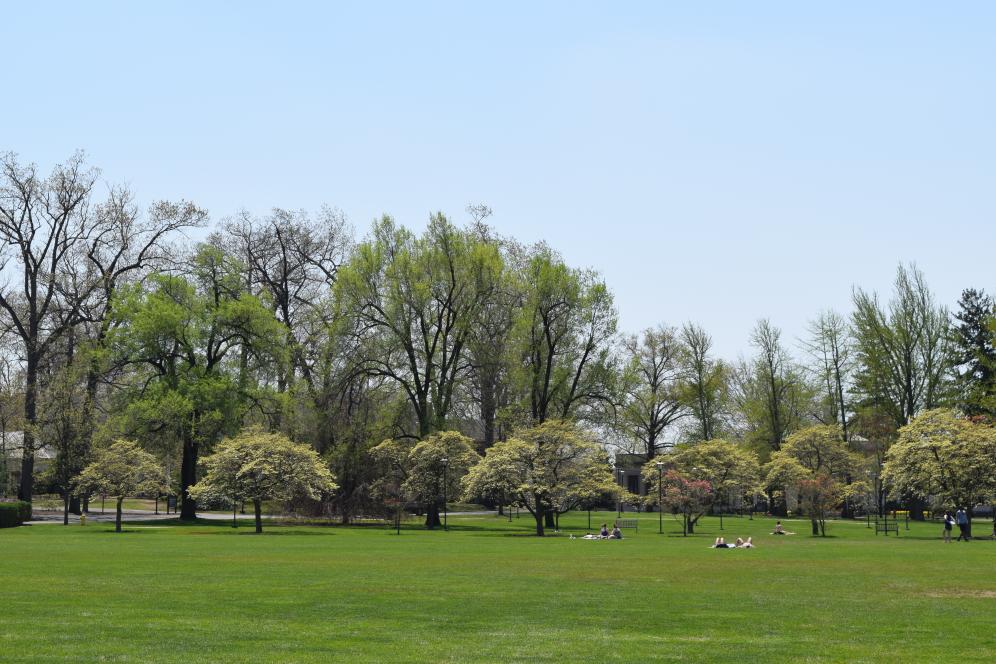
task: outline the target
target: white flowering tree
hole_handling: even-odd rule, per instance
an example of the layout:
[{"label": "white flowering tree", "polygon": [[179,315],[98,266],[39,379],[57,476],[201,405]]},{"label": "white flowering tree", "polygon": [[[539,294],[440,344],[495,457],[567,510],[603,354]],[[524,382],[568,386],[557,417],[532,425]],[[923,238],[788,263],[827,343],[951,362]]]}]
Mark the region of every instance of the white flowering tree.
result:
[{"label": "white flowering tree", "polygon": [[139,495],[157,495],[170,492],[169,479],[162,466],[153,455],[141,449],[134,441],[118,440],[106,448],[95,451],[92,462],[85,467],[75,481],[74,486],[77,495],[98,494],[110,496],[116,499],[116,511],[115,532],[121,532],[122,512],[123,499],[128,496]]},{"label": "white flowering tree", "polygon": [[557,515],[577,507],[595,495],[615,492],[618,488],[613,481],[605,450],[596,442],[591,440],[569,422],[549,420],[542,424],[519,432],[507,441],[497,443],[488,449],[482,462],[470,470],[464,481],[464,492],[469,497],[500,494],[512,496],[532,514],[536,522],[536,534],[543,537],[546,515]]},{"label": "white flowering tree", "polygon": [[932,497],[948,508],[964,507],[971,517],[973,505],[989,501],[996,501],[996,427],[973,421],[951,410],[937,409],[924,412],[900,429],[898,439],[887,452],[882,478],[896,496]]},{"label": "white flowering tree", "polygon": [[313,449],[306,445],[295,443],[282,434],[269,432],[253,426],[218,445],[215,452],[204,460],[205,476],[188,490],[194,499],[239,501],[247,500],[253,502],[256,533],[262,533],[261,505],[264,500],[287,500],[296,496],[305,496],[316,499],[337,489],[332,473]]}]

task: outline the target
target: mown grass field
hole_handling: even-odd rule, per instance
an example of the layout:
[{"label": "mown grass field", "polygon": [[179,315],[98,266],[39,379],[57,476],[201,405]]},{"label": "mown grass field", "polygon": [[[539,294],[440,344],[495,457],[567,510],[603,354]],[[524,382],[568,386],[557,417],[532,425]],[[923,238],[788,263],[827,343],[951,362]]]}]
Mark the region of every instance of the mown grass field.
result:
[{"label": "mown grass field", "polygon": [[[992,662],[996,656],[996,542],[985,540],[944,545],[935,524],[915,524],[897,538],[876,536],[860,522],[831,523],[829,539],[810,538],[807,522],[785,522],[798,536],[769,536],[773,520],[727,518],[722,534],[715,519],[707,520],[696,536],[684,538],[673,520],[657,535],[657,515],[643,515],[639,533],[618,542],[570,540],[566,535],[530,538],[531,521],[526,514],[511,523],[494,517],[453,516],[450,532],[422,532],[413,523],[398,536],[382,528],[267,526],[261,537],[220,523],[186,526],[157,523],[129,524],[123,534],[113,534],[113,524],[79,526],[43,525],[0,530],[0,661],[227,662],[517,662],[641,661],[834,662]],[[754,537],[754,550],[713,550],[708,547],[716,535]],[[562,518],[561,531],[585,532],[585,513]],[[615,515],[594,515],[595,525]]]}]

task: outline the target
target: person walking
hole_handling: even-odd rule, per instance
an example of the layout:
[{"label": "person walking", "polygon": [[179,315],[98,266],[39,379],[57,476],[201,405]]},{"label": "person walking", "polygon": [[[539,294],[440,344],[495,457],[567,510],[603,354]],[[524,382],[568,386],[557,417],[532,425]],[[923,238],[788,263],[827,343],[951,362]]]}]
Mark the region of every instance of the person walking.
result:
[{"label": "person walking", "polygon": [[944,523],[943,538],[946,543],[951,543],[951,534],[953,526],[955,521],[950,512],[945,511],[943,521]]},{"label": "person walking", "polygon": [[969,541],[970,538],[968,525],[969,523],[966,511],[962,508],[959,508],[956,513],[955,518],[960,530],[960,533],[956,541]]}]

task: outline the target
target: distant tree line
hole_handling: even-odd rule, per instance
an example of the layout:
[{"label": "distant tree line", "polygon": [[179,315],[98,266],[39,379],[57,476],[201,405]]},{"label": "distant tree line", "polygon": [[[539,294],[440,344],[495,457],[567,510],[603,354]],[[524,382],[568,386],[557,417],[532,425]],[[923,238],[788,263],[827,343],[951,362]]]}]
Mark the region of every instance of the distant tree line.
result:
[{"label": "distant tree line", "polygon": [[[596,270],[571,266],[547,244],[525,245],[489,227],[487,206],[471,206],[464,224],[437,212],[418,233],[385,216],[358,238],[339,210],[242,212],[209,227],[207,212],[192,203],[159,201],[141,210],[128,187],[98,187],[99,173],[77,154],[47,174],[7,153],[0,160],[0,344],[0,439],[2,464],[0,492],[29,500],[40,488],[63,495],[66,515],[86,507],[82,469],[123,440],[132,441],[159,462],[186,518],[194,517],[198,500],[224,501],[223,491],[193,488],[205,474],[204,458],[217,449],[230,452],[239,432],[273,432],[314,449],[331,474],[318,484],[336,488],[319,502],[342,522],[410,503],[436,527],[442,493],[529,509],[541,534],[561,512],[598,501],[614,491],[609,457],[619,451],[642,454],[649,505],[667,492],[691,529],[698,515],[734,498],[784,514],[791,499],[814,518],[814,532],[829,510],[881,509],[887,492],[918,516],[942,491],[884,471],[890,449],[919,414],[952,408],[963,421],[991,429],[996,413],[996,307],[983,289],[966,288],[953,313],[937,301],[916,265],[899,265],[891,295],[854,288],[851,312],[824,311],[811,322],[806,339],[789,340],[763,317],[750,333],[751,355],[734,360],[717,357],[710,334],[694,322],[654,327],[635,334],[619,332],[612,293]],[[54,449],[56,457],[41,476],[35,472],[35,449]],[[12,470],[19,471],[19,485],[7,485]]]}]

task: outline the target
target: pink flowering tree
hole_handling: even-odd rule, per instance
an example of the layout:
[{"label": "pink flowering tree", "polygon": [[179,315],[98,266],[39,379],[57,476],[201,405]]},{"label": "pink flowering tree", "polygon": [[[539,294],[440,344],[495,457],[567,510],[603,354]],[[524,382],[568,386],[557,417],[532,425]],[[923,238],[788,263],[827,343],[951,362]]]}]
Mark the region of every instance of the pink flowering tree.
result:
[{"label": "pink flowering tree", "polygon": [[711,483],[705,480],[691,479],[672,469],[663,476],[663,504],[665,509],[670,509],[673,514],[680,514],[682,518],[684,535],[694,532],[694,527],[700,517],[706,512],[713,501],[713,489]]}]

